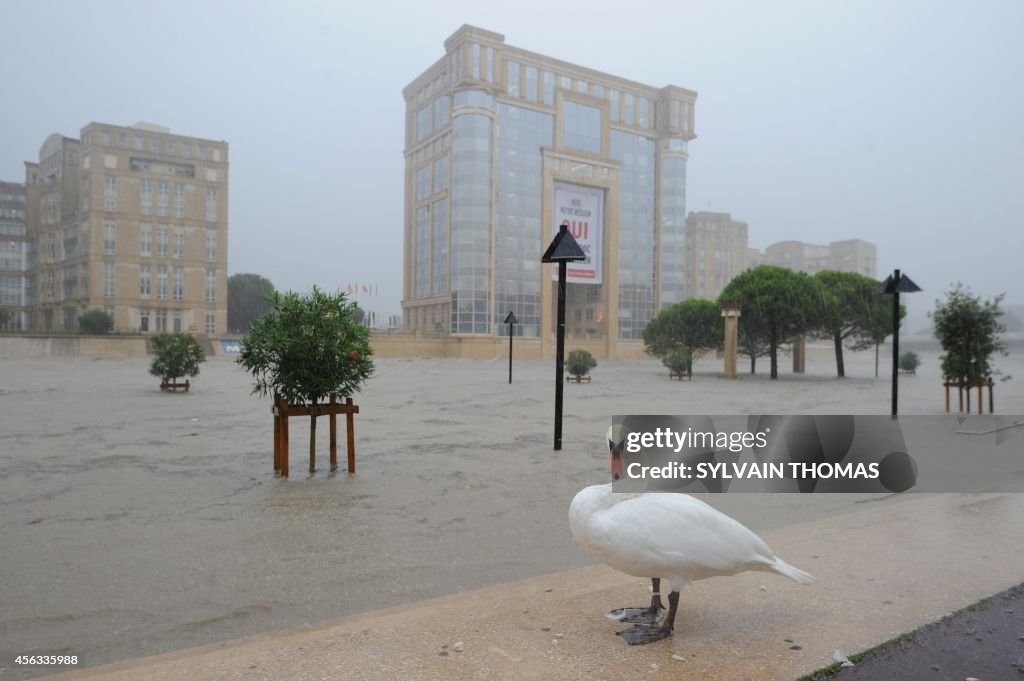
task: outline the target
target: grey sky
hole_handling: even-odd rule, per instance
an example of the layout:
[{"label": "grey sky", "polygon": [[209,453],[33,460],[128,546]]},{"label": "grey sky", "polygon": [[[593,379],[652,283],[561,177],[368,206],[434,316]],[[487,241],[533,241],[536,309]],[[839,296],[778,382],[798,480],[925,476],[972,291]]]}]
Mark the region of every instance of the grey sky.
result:
[{"label": "grey sky", "polygon": [[231,144],[229,271],[263,273],[281,289],[345,288],[348,283],[378,284],[380,296],[363,302],[380,315],[398,312],[401,293],[404,86],[443,54],[443,41],[464,22],[501,33],[514,45],[656,86],[672,83],[698,91],[695,140],[689,145],[688,210],[721,210],[749,223],[751,246],[763,247],[785,238],[820,243],[858,237],[878,243],[880,274],[899,266],[926,290],[909,300],[916,319],[958,278],[983,295],[1006,292],[1009,302],[1024,302],[1024,171],[1024,2],[633,2],[606,7],[594,2],[292,2],[68,2],[6,0],[0,12],[6,30],[0,68],[0,180],[24,181],[23,160],[35,160],[46,136],[55,131],[74,137],[91,120],[125,125],[149,120],[182,134],[226,140]]}]

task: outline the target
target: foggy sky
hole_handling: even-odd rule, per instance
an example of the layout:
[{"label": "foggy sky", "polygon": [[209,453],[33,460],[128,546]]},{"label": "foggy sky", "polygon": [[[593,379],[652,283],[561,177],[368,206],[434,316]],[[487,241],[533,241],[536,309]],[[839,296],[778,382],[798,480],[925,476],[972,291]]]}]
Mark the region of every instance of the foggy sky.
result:
[{"label": "foggy sky", "polygon": [[1024,170],[1024,2],[685,2],[575,3],[389,2],[70,2],[5,0],[0,10],[5,31],[0,67],[0,180],[24,182],[24,160],[37,160],[42,143],[53,131],[74,137],[90,120],[122,125],[149,120],[184,135],[226,140],[230,144],[229,273],[257,272],[282,289],[304,291],[314,284],[333,291],[350,284],[378,284],[380,295],[360,302],[380,315],[400,312],[402,261],[404,105],[400,90],[443,54],[443,41],[465,22],[506,35],[506,43],[658,87],[671,83],[698,91],[695,140],[690,143],[687,210],[720,210],[750,224],[750,245],[761,248],[786,238],[816,243],[859,237],[879,246],[879,277],[899,266],[925,290],[909,298],[912,318],[919,318],[958,279],[985,295],[1007,292],[1007,302],[1024,302]]}]

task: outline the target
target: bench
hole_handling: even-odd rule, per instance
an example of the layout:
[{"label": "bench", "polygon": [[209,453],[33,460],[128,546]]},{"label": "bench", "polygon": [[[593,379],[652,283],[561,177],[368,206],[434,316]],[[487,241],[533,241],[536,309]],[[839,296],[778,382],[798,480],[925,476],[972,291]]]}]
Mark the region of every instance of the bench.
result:
[{"label": "bench", "polygon": [[160,387],[161,391],[167,392],[168,391],[175,392],[182,389],[184,392],[188,392],[190,387],[190,382],[186,379],[184,383],[178,383],[176,378],[172,381],[162,380]]}]

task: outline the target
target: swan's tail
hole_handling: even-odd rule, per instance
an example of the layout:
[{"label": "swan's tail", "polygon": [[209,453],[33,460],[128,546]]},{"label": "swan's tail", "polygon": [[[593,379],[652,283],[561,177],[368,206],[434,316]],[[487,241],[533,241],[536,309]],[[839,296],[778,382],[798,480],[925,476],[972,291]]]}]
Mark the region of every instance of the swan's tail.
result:
[{"label": "swan's tail", "polygon": [[777,557],[774,562],[767,566],[776,572],[789,578],[801,584],[806,585],[814,583],[815,579],[812,575],[789,564]]}]

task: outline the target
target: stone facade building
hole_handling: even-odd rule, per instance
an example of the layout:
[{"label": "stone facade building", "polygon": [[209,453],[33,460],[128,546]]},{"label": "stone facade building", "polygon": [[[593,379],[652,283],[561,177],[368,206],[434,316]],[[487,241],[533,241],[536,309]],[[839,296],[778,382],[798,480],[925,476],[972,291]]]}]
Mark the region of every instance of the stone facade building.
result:
[{"label": "stone facade building", "polygon": [[167,128],[142,123],[126,127],[93,122],[82,128],[79,140],[53,134],[43,143],[38,162],[26,162],[27,231],[36,253],[30,270],[27,301],[27,327],[43,331],[77,331],[79,316],[90,309],[103,309],[113,316],[115,331],[132,332],[186,331],[211,335],[224,334],[227,325],[228,143],[172,134]]}]

